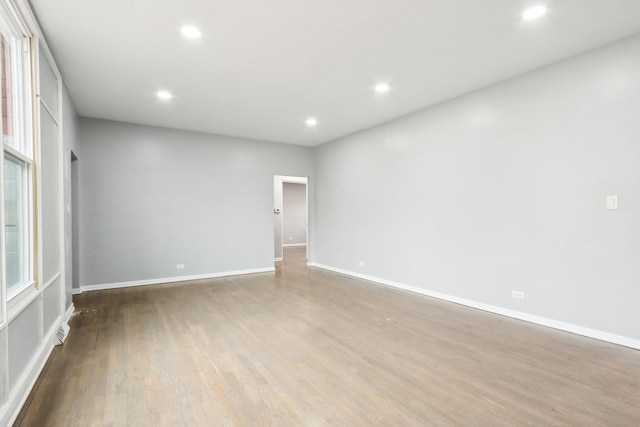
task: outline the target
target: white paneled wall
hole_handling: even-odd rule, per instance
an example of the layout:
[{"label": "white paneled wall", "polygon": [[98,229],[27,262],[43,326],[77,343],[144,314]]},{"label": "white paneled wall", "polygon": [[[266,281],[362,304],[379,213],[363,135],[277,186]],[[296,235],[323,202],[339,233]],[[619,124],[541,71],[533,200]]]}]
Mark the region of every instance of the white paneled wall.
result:
[{"label": "white paneled wall", "polygon": [[26,1],[16,1],[18,14],[22,16],[25,26],[32,35],[34,52],[32,65],[35,91],[32,101],[34,106],[35,176],[35,188],[36,200],[34,205],[35,239],[34,273],[38,290],[29,293],[20,301],[10,301],[4,309],[7,313],[6,320],[0,328],[0,425],[9,425],[14,421],[56,342],[55,333],[60,325],[72,311],[73,307],[67,295],[71,290],[65,290],[65,262],[64,239],[65,231],[63,155],[63,116],[62,99],[63,89],[61,77]]}]

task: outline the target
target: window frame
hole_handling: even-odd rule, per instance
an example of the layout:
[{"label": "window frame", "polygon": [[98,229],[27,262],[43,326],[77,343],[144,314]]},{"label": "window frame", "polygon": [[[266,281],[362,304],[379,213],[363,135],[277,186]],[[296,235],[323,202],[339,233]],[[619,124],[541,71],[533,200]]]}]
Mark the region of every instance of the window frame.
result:
[{"label": "window frame", "polygon": [[[21,177],[21,187],[20,201],[21,205],[20,214],[23,227],[19,237],[21,241],[20,248],[21,253],[19,259],[22,275],[21,281],[15,285],[9,291],[8,284],[4,283],[7,294],[7,301],[11,301],[23,292],[35,284],[33,272],[34,261],[33,252],[33,231],[32,216],[33,208],[32,161],[14,150],[7,149],[4,147],[2,159],[4,168],[4,161],[8,159],[19,165]],[[5,282],[7,275],[3,273]],[[4,184],[4,169],[2,174]],[[3,240],[3,244],[6,253],[6,247]],[[5,226],[4,219],[1,226]],[[4,267],[6,271],[6,264]]]},{"label": "window frame", "polygon": [[[31,300],[37,291],[36,252],[37,248],[36,229],[36,181],[35,166],[36,150],[33,127],[35,122],[34,110],[33,87],[34,60],[33,53],[33,37],[17,14],[3,2],[0,2],[0,32],[5,39],[10,39],[12,48],[11,57],[12,116],[13,140],[5,143],[4,132],[4,123],[0,122],[0,130],[2,150],[0,150],[0,177],[2,181],[0,188],[0,245],[5,251],[6,245],[4,184],[5,180],[4,161],[7,156],[20,162],[22,176],[21,215],[24,226],[21,235],[20,261],[23,279],[9,291],[6,279],[6,254],[0,257],[0,275],[2,310],[0,324],[7,322],[7,313],[18,310],[25,303]],[[0,79],[4,70],[0,66]]]}]

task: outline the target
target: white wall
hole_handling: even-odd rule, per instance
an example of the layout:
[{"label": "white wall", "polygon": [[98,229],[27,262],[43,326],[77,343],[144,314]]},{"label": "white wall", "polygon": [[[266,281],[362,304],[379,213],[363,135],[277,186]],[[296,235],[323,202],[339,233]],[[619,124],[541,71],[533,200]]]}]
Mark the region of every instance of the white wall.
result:
[{"label": "white wall", "polygon": [[284,246],[291,245],[303,245],[307,243],[306,228],[307,222],[306,205],[307,201],[306,188],[305,184],[283,182],[283,206],[282,213]]},{"label": "white wall", "polygon": [[[316,263],[480,303],[537,316],[640,341],[640,261],[640,142],[640,35],[609,46],[319,147],[315,152],[316,178]],[[620,195],[620,210],[605,210],[606,195]],[[523,291],[525,300],[512,299],[511,290]]]},{"label": "white wall", "polygon": [[[308,176],[313,172],[312,149],[302,147],[84,118],[80,122],[81,156],[79,162],[81,208],[80,212],[81,286],[109,284],[222,273],[258,269],[273,268],[274,251],[273,242],[273,176],[278,174]],[[184,270],[176,270],[176,264],[184,264]]]}]

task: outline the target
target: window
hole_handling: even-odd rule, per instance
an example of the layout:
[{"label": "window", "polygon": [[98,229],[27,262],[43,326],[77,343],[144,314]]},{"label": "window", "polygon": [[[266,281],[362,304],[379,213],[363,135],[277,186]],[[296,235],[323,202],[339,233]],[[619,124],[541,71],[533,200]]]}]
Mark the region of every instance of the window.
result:
[{"label": "window", "polygon": [[5,234],[4,238],[5,246],[5,277],[7,289],[10,296],[22,283],[27,282],[29,278],[26,270],[28,266],[26,249],[28,249],[25,215],[26,178],[27,164],[5,153],[4,164],[4,218]]},{"label": "window", "polygon": [[32,223],[33,213],[33,169],[32,142],[28,125],[31,121],[29,105],[30,85],[30,58],[29,51],[30,41],[8,17],[4,10],[0,10],[0,69],[2,102],[0,107],[2,115],[2,164],[1,171],[3,184],[2,189],[3,195],[2,224],[4,231],[2,238],[4,257],[3,281],[9,300],[33,285],[33,227]]}]

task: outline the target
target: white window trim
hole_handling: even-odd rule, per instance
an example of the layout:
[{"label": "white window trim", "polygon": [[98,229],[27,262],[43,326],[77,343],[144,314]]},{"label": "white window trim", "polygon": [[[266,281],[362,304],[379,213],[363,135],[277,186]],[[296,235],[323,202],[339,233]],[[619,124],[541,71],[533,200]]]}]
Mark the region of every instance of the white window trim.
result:
[{"label": "white window trim", "polygon": [[[33,159],[27,156],[13,147],[7,144],[4,144],[4,152],[9,154],[10,156],[14,157],[30,166],[33,164]],[[0,131],[2,126],[0,123]],[[4,160],[4,155],[3,158]]]},{"label": "white window trim", "polygon": [[[38,290],[36,278],[36,258],[35,251],[38,245],[35,233],[35,224],[36,194],[34,168],[36,154],[34,145],[33,128],[35,122],[33,105],[35,101],[33,94],[33,55],[32,42],[33,38],[26,28],[24,23],[13,7],[9,7],[4,1],[0,1],[0,22],[16,37],[23,40],[15,46],[12,62],[19,68],[17,72],[12,73],[15,79],[15,87],[21,94],[13,109],[21,113],[15,118],[14,129],[19,129],[22,145],[17,148],[3,142],[0,157],[0,177],[3,183],[0,189],[0,226],[2,230],[0,238],[0,244],[3,249],[5,244],[4,201],[4,159],[7,154],[24,163],[23,180],[26,191],[24,205],[26,212],[24,213],[25,231],[22,237],[26,253],[21,258],[22,267],[25,275],[23,282],[16,286],[10,292],[7,288],[5,273],[6,269],[6,258],[2,255],[0,278],[2,289],[0,295],[1,309],[0,326],[4,324],[17,313],[21,312],[25,305],[29,304],[38,296]],[[0,120],[0,135],[2,135],[2,124]]]}]

